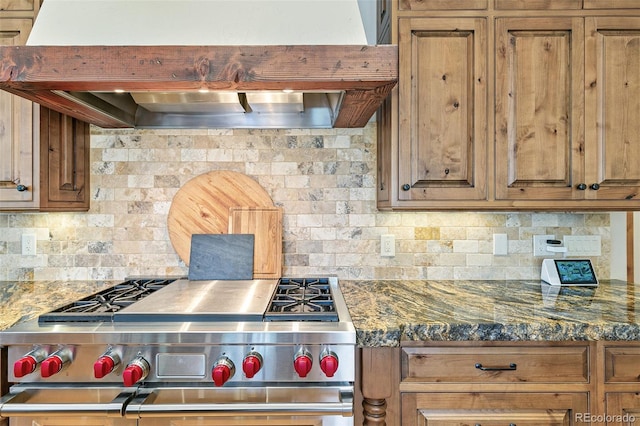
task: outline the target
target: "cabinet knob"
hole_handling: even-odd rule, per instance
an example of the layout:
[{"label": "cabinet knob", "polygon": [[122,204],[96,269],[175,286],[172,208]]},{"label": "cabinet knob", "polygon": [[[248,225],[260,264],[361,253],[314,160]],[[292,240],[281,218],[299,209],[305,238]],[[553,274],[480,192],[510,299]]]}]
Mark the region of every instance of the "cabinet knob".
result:
[{"label": "cabinet knob", "polygon": [[16,187],[17,191],[19,192],[23,192],[27,190],[27,187],[25,185],[19,184]]},{"label": "cabinet knob", "polygon": [[581,183],[579,184],[578,184],[576,188],[579,190],[586,190],[587,186],[585,183]]},{"label": "cabinet knob", "polygon": [[407,191],[408,191],[412,188],[411,187],[409,184],[406,184],[402,185],[402,190]]},{"label": "cabinet knob", "polygon": [[593,190],[597,190],[601,187],[600,186],[598,183],[594,183],[590,185],[590,188]]}]

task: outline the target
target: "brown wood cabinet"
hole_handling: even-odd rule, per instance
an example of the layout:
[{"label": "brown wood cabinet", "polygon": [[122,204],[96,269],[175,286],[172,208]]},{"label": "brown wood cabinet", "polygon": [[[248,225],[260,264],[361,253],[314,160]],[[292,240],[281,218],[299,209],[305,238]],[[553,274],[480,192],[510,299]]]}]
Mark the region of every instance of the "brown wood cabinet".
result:
[{"label": "brown wood cabinet", "polygon": [[399,139],[404,142],[398,145],[398,161],[403,166],[398,168],[400,191],[398,197],[402,201],[459,200],[486,200],[486,172],[487,118],[485,105],[487,101],[486,86],[487,31],[485,18],[400,18],[399,23],[399,51],[406,53],[400,55],[399,75],[413,77],[399,79]]},{"label": "brown wood cabinet", "polygon": [[496,23],[496,103],[495,107],[496,179],[496,200],[573,200],[583,198],[587,191],[576,183],[585,183],[584,108],[584,59],[584,19],[574,17],[557,18],[497,18]]},{"label": "brown wood cabinet", "polygon": [[400,348],[363,348],[361,360],[363,408],[364,424],[371,425],[403,426],[504,425],[578,425],[585,424],[630,425],[640,421],[640,343],[636,341],[496,342],[404,342]]},{"label": "brown wood cabinet", "polygon": [[640,53],[640,2],[620,0],[493,0],[476,2],[397,0],[391,10],[391,42],[399,45],[399,84],[378,114],[378,205],[379,209],[456,210],[640,210],[640,168],[631,165],[640,164]]},{"label": "brown wood cabinet", "polygon": [[425,393],[402,393],[402,426],[450,426],[471,425],[494,426],[510,425],[527,426],[565,426],[580,424],[574,420],[577,413],[588,413],[588,394],[584,393],[551,392],[543,393],[536,392],[526,393],[478,392],[444,393],[423,392]]},{"label": "brown wood cabinet", "polygon": [[[89,125],[39,106],[21,98],[0,90],[0,210],[18,211],[25,210],[52,211],[85,211],[89,209]],[[25,44],[41,3],[33,0],[0,0],[0,43],[7,45],[20,45]]]},{"label": "brown wood cabinet", "polygon": [[40,178],[41,184],[40,211],[85,211],[89,209],[89,175],[90,126],[86,123],[41,106],[40,111]]},{"label": "brown wood cabinet", "polygon": [[[37,178],[38,163],[36,154],[38,150],[37,132],[34,128],[37,115],[34,111],[34,103],[0,90],[0,208],[27,209],[36,209],[39,201],[39,182]],[[33,23],[33,11],[24,11],[25,16],[31,13],[31,17],[5,17],[14,16],[28,6],[28,2],[21,2],[15,3],[5,0],[0,5],[0,44],[5,45],[21,45],[25,43]]]},{"label": "brown wood cabinet", "polygon": [[632,425],[640,421],[640,345],[631,343],[609,342],[603,345],[601,357],[603,362],[605,412],[608,416],[606,425]]},{"label": "brown wood cabinet", "polygon": [[471,424],[492,425],[510,424],[525,425],[576,425],[576,414],[589,412],[590,378],[590,348],[588,344],[546,344],[542,345],[512,344],[479,345],[466,343],[452,344],[402,347],[401,357],[402,373],[399,387],[401,398],[402,426]]}]

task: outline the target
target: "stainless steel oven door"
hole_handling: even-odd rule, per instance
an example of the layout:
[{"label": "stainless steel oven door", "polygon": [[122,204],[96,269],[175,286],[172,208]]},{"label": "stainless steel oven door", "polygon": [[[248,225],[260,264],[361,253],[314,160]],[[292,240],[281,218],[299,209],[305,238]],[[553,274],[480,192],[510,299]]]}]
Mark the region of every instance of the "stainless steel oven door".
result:
[{"label": "stainless steel oven door", "polygon": [[317,384],[312,386],[234,387],[217,388],[205,387],[159,387],[148,389],[141,389],[139,394],[125,408],[125,417],[139,419],[138,426],[315,426],[353,426],[353,385],[342,386]]},{"label": "stainless steel oven door", "polygon": [[13,386],[8,394],[0,398],[0,417],[9,419],[11,426],[64,426],[79,425],[102,426],[135,426],[137,421],[123,418],[124,405],[133,398],[135,390],[118,387],[96,387],[89,385],[67,385],[58,383],[50,386],[39,384],[37,386],[21,384]]}]

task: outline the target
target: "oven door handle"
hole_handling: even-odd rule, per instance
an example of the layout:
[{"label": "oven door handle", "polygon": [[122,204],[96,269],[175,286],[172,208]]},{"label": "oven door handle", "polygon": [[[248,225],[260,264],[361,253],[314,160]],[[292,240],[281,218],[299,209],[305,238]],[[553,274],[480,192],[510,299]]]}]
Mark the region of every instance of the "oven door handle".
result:
[{"label": "oven door handle", "polygon": [[136,394],[131,392],[122,392],[116,396],[113,400],[107,403],[75,403],[71,402],[57,403],[28,403],[29,399],[34,395],[27,390],[23,390],[18,393],[5,395],[0,400],[0,418],[43,416],[50,416],[55,417],[75,415],[86,415],[88,416],[97,414],[109,417],[122,417],[125,405]]},{"label": "oven door handle", "polygon": [[263,402],[247,403],[243,402],[227,403],[189,403],[147,404],[149,399],[153,400],[154,392],[137,395],[127,406],[125,412],[125,418],[182,417],[207,416],[215,417],[244,415],[267,416],[334,416],[353,417],[353,391],[340,391],[340,401],[334,402]]}]

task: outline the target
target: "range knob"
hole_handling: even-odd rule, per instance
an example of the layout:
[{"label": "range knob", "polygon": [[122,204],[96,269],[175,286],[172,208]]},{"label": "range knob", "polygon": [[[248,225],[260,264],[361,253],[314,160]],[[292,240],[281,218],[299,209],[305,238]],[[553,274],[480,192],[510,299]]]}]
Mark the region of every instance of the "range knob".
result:
[{"label": "range knob", "polygon": [[333,377],[336,372],[338,368],[338,359],[337,355],[333,352],[325,349],[320,356],[320,365],[321,369],[327,377]]},{"label": "range knob", "polygon": [[40,366],[41,375],[44,379],[52,376],[58,373],[66,366],[71,363],[72,359],[72,351],[68,348],[61,348],[43,360]]},{"label": "range knob", "polygon": [[125,386],[130,387],[143,380],[147,377],[150,371],[150,366],[148,362],[142,356],[138,356],[131,361],[126,367],[123,371],[122,378],[123,376],[123,382]]},{"label": "range knob", "polygon": [[212,370],[212,378],[214,382],[215,386],[219,387],[224,385],[235,373],[235,367],[233,363],[227,356],[222,356],[217,359]]},{"label": "range knob", "polygon": [[94,376],[96,379],[100,379],[104,377],[110,373],[114,370],[116,366],[120,364],[120,357],[113,349],[109,349],[97,359],[93,366],[94,372]]},{"label": "range knob", "polygon": [[46,358],[47,354],[45,350],[38,347],[29,352],[19,359],[14,363],[14,375],[16,378],[20,378],[30,374],[35,371],[38,365]]},{"label": "range knob", "polygon": [[294,358],[294,369],[301,378],[307,377],[305,376],[311,371],[313,362],[311,354],[308,350],[304,348],[300,348],[296,354]]},{"label": "range knob", "polygon": [[255,351],[251,351],[244,357],[242,365],[244,374],[248,378],[253,378],[257,372],[261,369],[263,362],[263,358],[259,353]]}]

